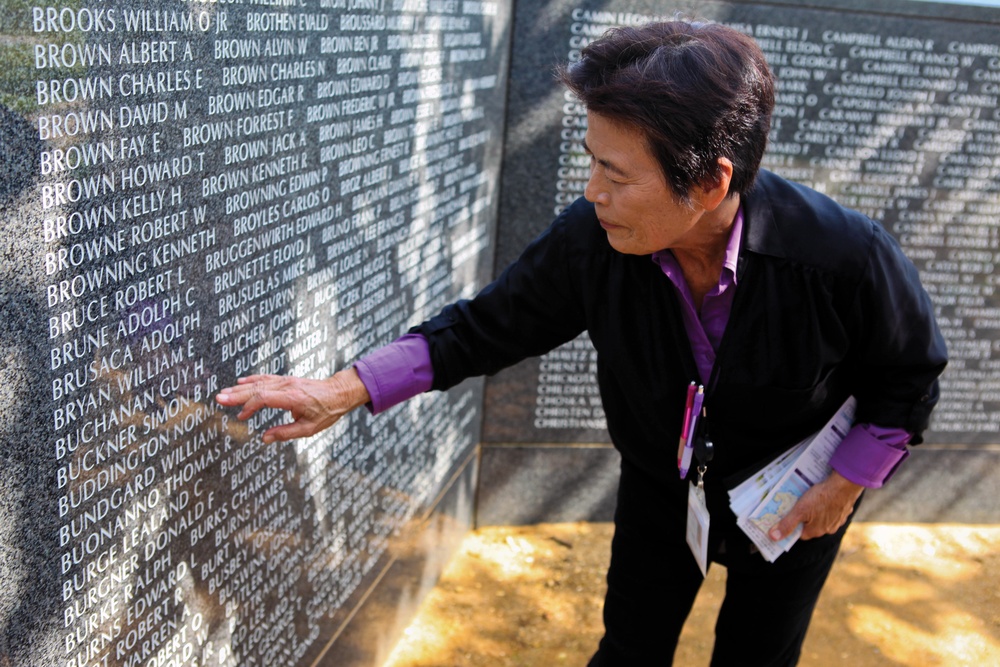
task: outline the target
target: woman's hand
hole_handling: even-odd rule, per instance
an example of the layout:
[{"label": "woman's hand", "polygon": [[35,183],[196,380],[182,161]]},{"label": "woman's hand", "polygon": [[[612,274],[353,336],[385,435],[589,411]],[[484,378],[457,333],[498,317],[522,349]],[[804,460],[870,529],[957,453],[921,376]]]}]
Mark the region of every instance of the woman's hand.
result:
[{"label": "woman's hand", "polygon": [[247,419],[261,409],[267,407],[291,411],[294,422],[272,427],[263,434],[263,441],[267,443],[311,436],[331,426],[344,415],[371,400],[368,392],[354,368],[349,368],[338,372],[326,380],[318,380],[276,375],[256,375],[237,379],[237,385],[222,389],[215,398],[218,403],[225,406],[243,406],[237,418]]},{"label": "woman's hand", "polygon": [[807,490],[780,522],[768,533],[772,540],[779,541],[789,534],[800,523],[804,524],[801,538],[806,540],[834,533],[846,522],[865,487],[863,487],[846,479],[834,470],[828,478]]}]

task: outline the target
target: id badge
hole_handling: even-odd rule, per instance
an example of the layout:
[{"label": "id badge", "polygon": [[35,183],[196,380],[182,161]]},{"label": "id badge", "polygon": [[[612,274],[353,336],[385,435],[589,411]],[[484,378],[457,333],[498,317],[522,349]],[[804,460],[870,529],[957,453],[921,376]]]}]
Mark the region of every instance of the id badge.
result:
[{"label": "id badge", "polygon": [[686,531],[686,540],[704,577],[707,576],[708,560],[708,542],[710,518],[705,495],[704,488],[692,482],[689,488],[689,498]]}]

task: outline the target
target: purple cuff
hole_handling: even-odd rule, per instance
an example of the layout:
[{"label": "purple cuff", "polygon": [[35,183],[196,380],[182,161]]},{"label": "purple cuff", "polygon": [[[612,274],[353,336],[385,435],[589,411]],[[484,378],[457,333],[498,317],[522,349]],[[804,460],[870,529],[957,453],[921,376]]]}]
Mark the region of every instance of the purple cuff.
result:
[{"label": "purple cuff", "polygon": [[897,468],[909,455],[906,446],[913,434],[901,429],[880,427],[868,424],[858,424],[853,427],[831,457],[830,466],[848,480],[869,488],[879,488],[890,479]]},{"label": "purple cuff", "polygon": [[406,334],[398,339],[355,362],[354,367],[357,371],[371,398],[371,403],[367,406],[373,414],[377,414],[416,395],[430,390],[433,382],[433,372],[427,340],[421,334]]}]

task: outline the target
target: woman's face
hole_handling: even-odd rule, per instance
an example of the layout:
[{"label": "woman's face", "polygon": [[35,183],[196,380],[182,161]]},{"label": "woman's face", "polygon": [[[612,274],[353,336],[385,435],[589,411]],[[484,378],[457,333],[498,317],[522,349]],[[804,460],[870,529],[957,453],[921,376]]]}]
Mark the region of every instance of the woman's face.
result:
[{"label": "woman's face", "polygon": [[593,203],[602,228],[606,231],[609,243],[616,250],[625,254],[645,255],[666,249],[693,247],[702,239],[698,224],[705,212],[698,202],[699,188],[692,188],[690,204],[681,201],[667,184],[659,164],[652,155],[642,134],[635,129],[588,111],[588,127],[584,143],[591,158],[591,174],[584,193],[585,198]]}]

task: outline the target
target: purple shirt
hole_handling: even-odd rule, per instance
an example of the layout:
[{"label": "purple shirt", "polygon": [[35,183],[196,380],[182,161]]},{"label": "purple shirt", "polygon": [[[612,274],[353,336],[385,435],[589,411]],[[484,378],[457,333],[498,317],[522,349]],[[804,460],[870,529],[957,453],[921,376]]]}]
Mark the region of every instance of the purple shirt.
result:
[{"label": "purple shirt", "polygon": [[419,334],[406,334],[393,342],[377,350],[357,361],[354,365],[371,398],[369,408],[375,415],[418,394],[431,390],[433,381],[433,369],[431,365],[429,346],[425,337]]},{"label": "purple shirt", "polygon": [[743,231],[743,215],[741,207],[735,216],[724,258],[722,271],[718,285],[704,296],[700,315],[696,310],[691,293],[680,266],[670,249],[653,253],[652,259],[673,284],[680,299],[683,321],[702,383],[708,383],[720,343],[728,321],[737,282],[736,273],[737,260]]},{"label": "purple shirt", "polygon": [[[670,250],[656,252],[651,257],[677,290],[681,306],[683,321],[702,382],[708,381],[724,331],[727,325],[737,282],[736,265],[743,232],[743,213],[741,207],[735,218],[727,246],[719,284],[704,296],[700,315],[695,309],[692,296],[679,265]],[[357,361],[355,367],[371,398],[370,410],[375,414],[431,388],[433,376],[428,343],[421,334],[406,334],[392,343]],[[832,457],[831,466],[847,479],[869,488],[880,488],[909,454],[906,446],[912,435],[903,429],[879,427],[869,424],[858,424],[853,427]]]}]

